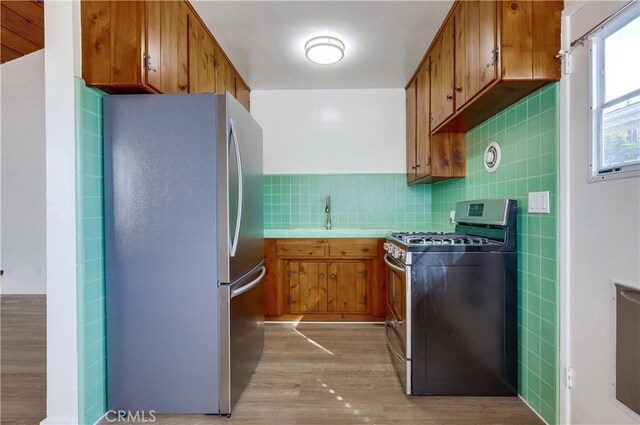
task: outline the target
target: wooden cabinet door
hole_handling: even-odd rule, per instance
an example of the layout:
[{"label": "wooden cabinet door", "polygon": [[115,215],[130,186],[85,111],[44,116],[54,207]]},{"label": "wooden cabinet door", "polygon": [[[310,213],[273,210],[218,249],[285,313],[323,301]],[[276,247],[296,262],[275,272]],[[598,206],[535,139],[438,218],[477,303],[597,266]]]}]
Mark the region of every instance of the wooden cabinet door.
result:
[{"label": "wooden cabinet door", "polygon": [[162,1],[156,1],[154,0],[145,2],[146,13],[145,28],[145,33],[146,49],[144,61],[145,61],[145,83],[157,91],[162,91],[162,76],[161,37],[162,15]]},{"label": "wooden cabinet door", "polygon": [[179,15],[177,26],[177,58],[178,62],[177,67],[177,88],[179,93],[187,93],[190,91],[189,70],[189,28],[188,24],[189,16],[189,12],[187,4],[183,1],[178,1],[179,5],[177,11]]},{"label": "wooden cabinet door", "polygon": [[[160,32],[160,45],[161,59],[160,66],[161,92],[168,94],[172,94],[181,93],[178,76],[180,67],[179,56],[179,34],[180,26],[181,2],[174,0],[160,1],[160,15],[161,19]],[[187,45],[185,45],[183,50],[187,50]]]},{"label": "wooden cabinet door", "polygon": [[325,262],[303,261],[289,261],[287,270],[289,282],[289,313],[319,313],[327,311],[327,272],[328,264]]},{"label": "wooden cabinet door", "polygon": [[435,128],[444,121],[445,117],[446,101],[445,93],[446,91],[444,86],[445,82],[444,74],[447,72],[443,52],[442,33],[433,44],[431,55],[432,61],[431,76],[431,99],[430,104],[431,116],[431,128]]},{"label": "wooden cabinet door", "polygon": [[454,112],[454,58],[454,19],[448,19],[444,26],[441,43],[441,77],[440,82],[443,93],[442,92],[443,99],[442,114],[440,122],[442,122],[449,118]]},{"label": "wooden cabinet door", "polygon": [[413,182],[416,178],[416,127],[417,113],[416,96],[417,80],[414,78],[407,87],[406,92],[406,136],[407,182]]},{"label": "wooden cabinet door", "polygon": [[190,93],[215,93],[215,69],[214,65],[215,57],[215,45],[213,41],[206,30],[195,16],[189,15],[189,77]]},{"label": "wooden cabinet door", "polygon": [[[489,3],[476,0],[464,1],[463,8],[464,12],[459,25],[464,25],[464,32],[461,36],[460,42],[465,51],[462,59],[464,67],[464,81],[460,82],[456,81],[456,90],[458,95],[458,88],[461,88],[464,102],[465,103],[474,97],[480,90],[480,75],[487,64],[480,62],[480,3]],[[458,104],[458,97],[456,97],[456,109],[461,108],[465,104]],[[456,72],[458,72],[458,63],[456,62]],[[458,59],[458,53],[456,49],[456,61]],[[458,43],[456,46],[458,50]]]},{"label": "wooden cabinet door", "polygon": [[416,178],[419,179],[430,175],[431,171],[430,167],[431,163],[430,152],[431,148],[430,141],[430,88],[429,65],[429,57],[420,68],[417,75],[416,99],[417,119],[416,142]]},{"label": "wooden cabinet door", "polygon": [[467,63],[467,48],[472,49],[471,45],[467,46],[467,41],[473,42],[469,40],[467,12],[469,3],[476,3],[473,1],[464,1],[457,4],[453,14],[455,30],[455,37],[454,84],[454,88],[455,104],[456,110],[460,109],[466,102],[467,91],[466,88],[466,81],[468,73]]},{"label": "wooden cabinet door", "polygon": [[219,47],[215,46],[216,58],[215,62],[216,64],[216,93],[221,94],[228,92],[235,97],[236,95],[236,89],[233,69]]},{"label": "wooden cabinet door", "polygon": [[331,312],[348,313],[369,313],[369,304],[368,300],[370,267],[368,262],[335,262],[329,263],[328,298],[328,307],[327,311]]},{"label": "wooden cabinet door", "polygon": [[497,33],[496,26],[496,1],[478,1],[478,27],[479,71],[479,83],[477,91],[481,90],[491,83],[496,80],[498,68],[498,54],[496,42],[496,37]]},{"label": "wooden cabinet door", "polygon": [[243,82],[237,74],[234,77],[235,81],[235,85],[236,97],[239,102],[250,112],[250,92],[247,86]]}]

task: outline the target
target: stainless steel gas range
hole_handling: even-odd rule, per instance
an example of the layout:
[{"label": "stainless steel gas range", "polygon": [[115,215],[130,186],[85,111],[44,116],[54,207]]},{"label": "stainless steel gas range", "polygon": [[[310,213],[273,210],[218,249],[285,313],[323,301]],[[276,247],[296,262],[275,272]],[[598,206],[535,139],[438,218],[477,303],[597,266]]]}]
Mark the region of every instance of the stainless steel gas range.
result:
[{"label": "stainless steel gas range", "polygon": [[384,260],[387,266],[387,307],[386,336],[390,353],[407,395],[517,395],[517,208],[515,200],[502,199],[457,202],[455,214],[455,233],[393,233],[384,245],[386,253]]}]

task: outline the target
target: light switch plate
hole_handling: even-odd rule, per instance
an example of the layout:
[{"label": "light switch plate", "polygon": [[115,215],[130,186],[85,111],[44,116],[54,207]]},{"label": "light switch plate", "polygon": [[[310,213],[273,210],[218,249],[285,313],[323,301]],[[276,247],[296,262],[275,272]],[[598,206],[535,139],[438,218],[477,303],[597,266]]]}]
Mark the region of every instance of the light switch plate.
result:
[{"label": "light switch plate", "polygon": [[543,192],[530,192],[528,195],[528,213],[539,213],[550,214],[550,208],[549,191],[545,191]]}]

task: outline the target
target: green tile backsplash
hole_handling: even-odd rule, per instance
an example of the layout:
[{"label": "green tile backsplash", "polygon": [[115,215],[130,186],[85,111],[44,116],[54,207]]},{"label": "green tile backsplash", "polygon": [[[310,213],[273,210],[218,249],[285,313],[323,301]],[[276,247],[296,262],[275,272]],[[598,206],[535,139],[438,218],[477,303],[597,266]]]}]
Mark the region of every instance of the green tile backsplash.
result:
[{"label": "green tile backsplash", "polygon": [[322,175],[265,175],[264,180],[264,222],[266,231],[281,229],[324,229],[326,221],[325,208],[326,195],[331,195],[332,205],[331,217],[334,230],[350,229],[423,230],[431,228],[431,187],[427,185],[407,186],[405,174],[332,174]]},{"label": "green tile backsplash", "polygon": [[[553,83],[509,107],[467,133],[467,177],[428,185],[406,186],[405,174],[268,175],[264,177],[264,217],[266,233],[294,234],[296,229],[320,230],[325,228],[325,196],[332,195],[332,228],[356,236],[361,231],[426,230],[450,230],[449,213],[459,199],[509,197],[518,200],[519,252],[519,285],[518,296],[520,395],[550,424],[558,423],[558,273],[557,269],[558,189],[558,85]],[[102,92],[86,87],[81,79],[76,80],[77,201],[78,293],[79,417],[82,424],[93,424],[106,410],[106,368],[103,181],[102,158]],[[551,192],[551,215],[527,214],[527,192],[544,190]],[[482,156],[488,141],[497,141],[502,146],[502,164],[495,174],[487,174],[482,163]]]},{"label": "green tile backsplash", "polygon": [[[518,201],[518,272],[519,284],[518,297],[520,394],[549,424],[558,422],[558,313],[557,231],[558,227],[558,164],[559,132],[558,83],[552,83],[507,108],[467,133],[467,176],[463,179],[445,181],[432,185],[432,213],[434,230],[452,230],[449,224],[449,211],[453,210],[456,200],[509,197]],[[528,192],[550,191],[551,214],[527,214]],[[482,161],[484,150],[490,141],[497,141],[502,149],[502,160],[499,168],[493,175],[486,172]]]},{"label": "green tile backsplash", "polygon": [[76,200],[77,230],[76,234],[77,252],[78,351],[78,380],[79,424],[94,424],[106,411],[106,356],[104,235],[103,178],[102,92],[86,87],[79,77],[75,83],[76,121]]}]

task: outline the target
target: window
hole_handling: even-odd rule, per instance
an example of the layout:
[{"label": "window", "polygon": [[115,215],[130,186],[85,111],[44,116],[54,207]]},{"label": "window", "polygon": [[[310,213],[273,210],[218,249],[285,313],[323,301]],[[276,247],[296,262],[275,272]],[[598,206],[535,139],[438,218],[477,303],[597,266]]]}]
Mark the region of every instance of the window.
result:
[{"label": "window", "polygon": [[591,66],[590,70],[591,88],[591,113],[592,145],[591,167],[592,181],[599,181],[604,179],[636,176],[640,176],[640,55],[637,50],[640,45],[640,11],[635,2],[631,6],[610,21],[606,23],[590,38],[591,52]]}]

